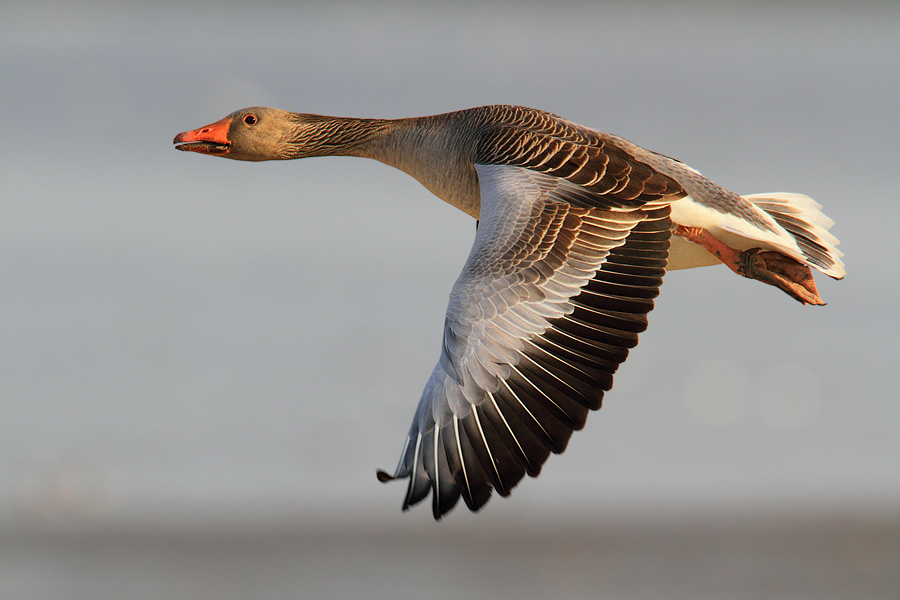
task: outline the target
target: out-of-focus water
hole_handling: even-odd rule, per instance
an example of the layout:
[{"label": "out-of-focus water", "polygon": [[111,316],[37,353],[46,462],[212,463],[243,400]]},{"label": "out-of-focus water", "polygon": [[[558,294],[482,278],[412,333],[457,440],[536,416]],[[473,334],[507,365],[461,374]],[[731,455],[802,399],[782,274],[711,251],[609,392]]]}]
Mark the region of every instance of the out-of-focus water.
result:
[{"label": "out-of-focus water", "polygon": [[719,3],[387,4],[11,2],[0,20],[0,341],[0,530],[205,524],[340,521],[340,514],[432,530],[427,507],[400,516],[403,485],[377,485],[374,469],[394,466],[422,386],[438,356],[446,298],[471,245],[475,224],[401,173],[360,159],[248,164],[174,152],[171,138],[249,104],[348,116],[402,117],[502,102],[540,107],[681,159],[736,192],[797,191],[821,201],[847,256],[848,277],[842,283],[818,278],[827,308],[803,307],[776,291],[716,267],[669,275],[642,342],[622,368],[603,408],[542,473],[474,518],[459,508],[437,532],[476,519],[519,518],[524,526],[574,514],[596,519],[626,511],[702,513],[710,508],[897,513],[900,502],[900,397],[895,239],[900,85],[900,14],[894,3],[736,5]]},{"label": "out-of-focus water", "polygon": [[49,600],[187,599],[378,598],[401,600],[420,598],[564,598],[576,600],[601,598],[739,600],[808,598],[818,600],[887,600],[900,596],[900,521],[869,518],[748,520],[731,518],[643,523],[609,521],[554,527],[453,527],[437,535],[422,528],[399,527],[388,530],[357,522],[358,528],[197,532],[37,534],[0,538],[0,568],[4,597]]}]

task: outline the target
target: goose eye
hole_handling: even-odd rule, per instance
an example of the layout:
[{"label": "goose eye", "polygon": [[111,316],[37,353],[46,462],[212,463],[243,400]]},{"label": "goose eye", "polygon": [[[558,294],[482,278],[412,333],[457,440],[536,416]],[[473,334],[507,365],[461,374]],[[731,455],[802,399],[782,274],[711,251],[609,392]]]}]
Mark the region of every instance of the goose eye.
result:
[{"label": "goose eye", "polygon": [[244,123],[251,126],[256,124],[257,122],[257,117],[251,114],[247,114],[243,119]]}]

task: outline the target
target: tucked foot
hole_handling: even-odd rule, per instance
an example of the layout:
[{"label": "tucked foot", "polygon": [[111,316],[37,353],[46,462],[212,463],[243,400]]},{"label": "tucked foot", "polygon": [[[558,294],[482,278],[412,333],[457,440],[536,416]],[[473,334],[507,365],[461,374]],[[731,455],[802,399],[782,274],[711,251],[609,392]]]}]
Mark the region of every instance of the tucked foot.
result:
[{"label": "tucked foot", "polygon": [[756,248],[745,251],[740,254],[740,267],[735,271],[746,277],[756,279],[779,288],[803,304],[826,305],[819,295],[809,267],[783,254],[771,251],[767,251]]},{"label": "tucked foot", "polygon": [[809,267],[781,253],[755,248],[741,252],[726,245],[713,236],[705,229],[678,225],[675,229],[676,234],[690,241],[701,245],[737,274],[764,282],[782,290],[803,304],[824,305],[825,303],[819,296]]}]

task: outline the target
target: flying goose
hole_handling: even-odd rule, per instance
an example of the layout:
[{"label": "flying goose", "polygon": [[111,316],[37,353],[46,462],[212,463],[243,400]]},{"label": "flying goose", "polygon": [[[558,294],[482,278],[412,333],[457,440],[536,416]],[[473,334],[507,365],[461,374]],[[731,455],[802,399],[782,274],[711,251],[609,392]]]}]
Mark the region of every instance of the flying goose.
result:
[{"label": "flying goose", "polygon": [[439,361],[426,384],[394,474],[378,471],[380,481],[409,478],[403,510],[431,495],[434,519],[441,519],[461,498],[473,512],[487,503],[493,490],[506,497],[525,474],[536,477],[550,453],[562,453],[573,431],[583,428],[589,410],[598,410],[615,372],[643,332],[666,270],[723,263],[737,274],[773,285],[804,304],[822,305],[809,267],[839,280],[845,274],[837,239],[827,231],[833,223],[808,196],[782,193],[742,196],[723,188],[677,160],[644,149],[620,137],[589,129],[542,110],[498,104],[427,117],[392,120],[344,118],[296,113],[265,107],[245,108],[207,126],[175,136],[176,149],[251,162],[337,155],[373,158],[410,174],[437,196],[478,220],[473,248],[450,294]]}]

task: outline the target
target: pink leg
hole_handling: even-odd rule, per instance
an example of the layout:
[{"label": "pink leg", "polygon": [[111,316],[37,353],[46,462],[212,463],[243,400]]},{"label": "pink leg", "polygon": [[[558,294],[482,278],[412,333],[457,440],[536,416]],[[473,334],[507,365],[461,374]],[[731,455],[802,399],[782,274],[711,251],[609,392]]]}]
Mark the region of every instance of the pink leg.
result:
[{"label": "pink leg", "polygon": [[756,279],[779,288],[803,304],[824,305],[818,293],[809,267],[781,253],[754,248],[742,252],[729,247],[714,237],[706,229],[685,227],[678,225],[675,230],[676,234],[705,248],[736,273],[745,277]]}]

